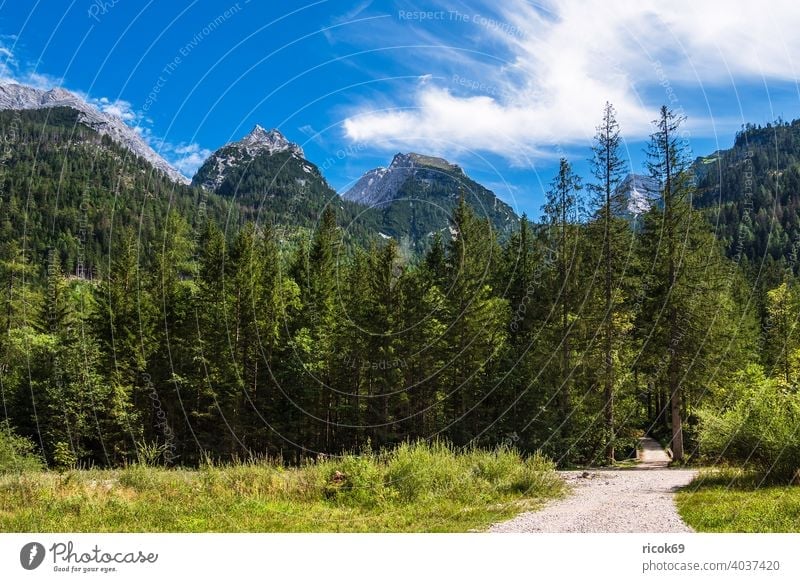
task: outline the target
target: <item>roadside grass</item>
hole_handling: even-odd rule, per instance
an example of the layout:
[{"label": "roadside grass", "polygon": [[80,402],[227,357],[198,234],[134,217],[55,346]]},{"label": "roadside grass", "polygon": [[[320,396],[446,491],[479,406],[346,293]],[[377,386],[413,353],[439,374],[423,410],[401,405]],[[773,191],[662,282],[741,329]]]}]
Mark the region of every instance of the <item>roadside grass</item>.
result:
[{"label": "roadside grass", "polygon": [[693,482],[678,493],[677,502],[679,512],[685,521],[698,532],[781,533],[800,533],[800,486],[760,484],[761,479],[758,474],[737,469],[706,469]]},{"label": "roadside grass", "polygon": [[389,452],[328,458],[297,468],[285,468],[276,462],[262,461],[224,465],[207,464],[198,469],[167,469],[137,465],[118,470],[26,471],[0,475],[0,532],[458,532],[478,529],[536,507],[548,499],[562,495],[565,487],[550,461],[538,455],[525,458],[511,449],[461,451],[445,444],[404,444]]}]

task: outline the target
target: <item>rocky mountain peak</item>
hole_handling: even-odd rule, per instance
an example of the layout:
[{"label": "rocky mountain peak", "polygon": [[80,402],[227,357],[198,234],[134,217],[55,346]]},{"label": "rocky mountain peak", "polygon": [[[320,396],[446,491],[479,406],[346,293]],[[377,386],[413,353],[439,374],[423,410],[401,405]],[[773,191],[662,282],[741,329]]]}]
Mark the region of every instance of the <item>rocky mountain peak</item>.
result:
[{"label": "rocky mountain peak", "polygon": [[304,174],[313,174],[314,170],[305,159],[304,151],[299,145],[290,141],[277,129],[266,130],[263,126],[256,124],[250,132],[238,141],[229,143],[214,152],[205,162],[193,179],[194,183],[209,190],[217,191],[231,172],[237,168],[249,168],[255,158],[265,155],[271,155],[288,152],[293,160],[292,164],[298,163]]},{"label": "rocky mountain peak", "polygon": [[256,124],[249,134],[248,134],[241,140],[232,144],[244,149],[251,155],[267,152],[271,154],[284,151],[288,151],[297,156],[303,158],[305,154],[299,145],[289,141],[278,129],[267,130],[260,125]]},{"label": "rocky mountain peak", "polygon": [[463,178],[467,178],[460,166],[453,164],[442,158],[409,152],[411,153],[397,153],[393,158],[389,166],[377,168],[369,171],[348,190],[342,195],[346,199],[368,205],[379,205],[389,202],[394,199],[400,189],[407,180],[412,178],[420,172],[431,174],[427,179],[436,179],[437,175],[443,176],[455,173]]},{"label": "rocky mountain peak", "polygon": [[457,165],[453,164],[442,158],[410,152],[406,154],[400,153],[395,155],[388,169],[399,168],[420,168],[418,167],[438,169],[450,172],[455,171],[463,174],[463,170]]}]

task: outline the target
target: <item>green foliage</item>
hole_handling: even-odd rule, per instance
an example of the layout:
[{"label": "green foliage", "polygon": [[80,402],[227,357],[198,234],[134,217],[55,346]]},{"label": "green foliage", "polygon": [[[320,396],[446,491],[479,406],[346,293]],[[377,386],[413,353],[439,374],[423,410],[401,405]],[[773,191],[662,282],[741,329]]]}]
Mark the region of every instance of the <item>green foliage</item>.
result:
[{"label": "green foliage", "polygon": [[194,222],[198,216],[198,202],[203,198],[205,214],[215,220],[223,220],[225,203],[217,196],[175,184],[150,166],[79,122],[79,112],[66,108],[18,111],[0,111],[0,140],[9,145],[0,176],[0,208],[3,217],[0,223],[0,241],[25,241],[29,260],[36,265],[47,265],[49,251],[54,250],[65,273],[88,279],[100,277],[112,247],[111,225],[140,226],[142,241],[155,240],[164,229],[167,208],[171,207]]},{"label": "green foliage", "polygon": [[37,455],[35,445],[29,440],[23,437],[17,435],[7,427],[2,427],[0,430],[0,474],[13,473],[21,473],[40,470],[44,467],[41,458]]},{"label": "green foliage", "polygon": [[800,467],[800,397],[797,392],[783,388],[774,380],[765,377],[759,366],[752,365],[740,374],[736,382],[731,386],[729,403],[720,410],[715,407],[700,411],[700,446],[706,457],[716,462],[723,461],[734,463],[757,470],[769,481],[787,483],[795,477]]},{"label": "green foliage", "polygon": [[392,452],[387,465],[386,484],[398,494],[402,500],[411,501],[427,496],[450,495],[461,497],[467,489],[476,489],[478,481],[467,482],[471,476],[467,467],[469,459],[457,455],[453,449],[442,443],[435,443],[428,445],[403,443]]},{"label": "green foliage", "polygon": [[78,464],[78,457],[72,445],[63,441],[58,441],[53,446],[53,452],[52,454],[54,467],[59,471],[72,470],[76,469]]},{"label": "green foliage", "polygon": [[796,333],[797,317],[800,312],[800,298],[795,283],[790,281],[784,281],[777,288],[767,291],[765,305],[765,339],[764,360],[785,388],[797,385],[798,373],[798,353],[800,349],[800,334]]},{"label": "green foliage", "polygon": [[340,503],[351,504],[366,507],[372,507],[381,503],[386,499],[388,492],[384,484],[384,475],[385,469],[377,458],[368,453],[364,455],[356,455],[348,454],[339,459],[323,462],[319,469],[320,475],[324,483],[323,489],[325,497]]},{"label": "green foliage", "polygon": [[139,464],[149,467],[157,466],[165,463],[169,453],[169,446],[165,443],[152,442],[150,443],[139,443],[137,447],[137,460]]},{"label": "green foliage", "polygon": [[744,266],[761,265],[761,278],[769,287],[778,284],[787,265],[797,274],[797,243],[800,233],[800,120],[789,122],[779,120],[762,126],[748,124],[738,133],[733,147],[697,160],[692,167],[698,178],[697,205],[705,210],[711,222],[716,225],[717,235],[725,244],[727,253],[736,260],[744,259]]}]

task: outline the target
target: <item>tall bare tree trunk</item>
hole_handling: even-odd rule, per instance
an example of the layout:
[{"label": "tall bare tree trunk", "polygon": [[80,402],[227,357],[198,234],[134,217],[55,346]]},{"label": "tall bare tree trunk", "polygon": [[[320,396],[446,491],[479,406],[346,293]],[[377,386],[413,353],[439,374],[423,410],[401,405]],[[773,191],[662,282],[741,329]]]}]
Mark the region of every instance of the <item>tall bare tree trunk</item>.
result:
[{"label": "tall bare tree trunk", "polygon": [[[613,328],[612,313],[613,309],[612,300],[612,281],[611,236],[611,170],[610,154],[606,154],[606,182],[605,187],[606,201],[604,229],[605,289],[605,335],[604,358],[605,370],[604,379],[605,387],[604,391],[605,401],[605,421],[608,440],[606,447],[606,456],[609,463],[613,463],[615,455],[614,444],[614,408],[612,334]],[[610,137],[608,133],[610,129],[606,120],[606,140]]]}]

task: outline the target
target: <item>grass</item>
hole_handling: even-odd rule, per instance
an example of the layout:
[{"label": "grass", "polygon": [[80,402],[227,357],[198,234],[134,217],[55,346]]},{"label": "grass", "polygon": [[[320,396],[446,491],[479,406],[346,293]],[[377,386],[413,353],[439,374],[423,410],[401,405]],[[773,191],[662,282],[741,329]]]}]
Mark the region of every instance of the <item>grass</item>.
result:
[{"label": "grass", "polygon": [[760,485],[760,478],[755,474],[736,469],[704,470],[695,481],[678,493],[677,503],[680,514],[687,523],[699,532],[780,533],[800,533],[800,486],[772,485]]},{"label": "grass", "polygon": [[421,443],[401,446],[383,454],[350,455],[315,462],[299,468],[285,468],[274,462],[256,462],[222,466],[205,466],[195,470],[134,466],[118,470],[26,471],[0,475],[0,531],[9,532],[455,532],[475,530],[539,505],[545,500],[563,494],[564,487],[551,462],[537,455],[525,459],[511,449],[458,451],[446,445]]}]

